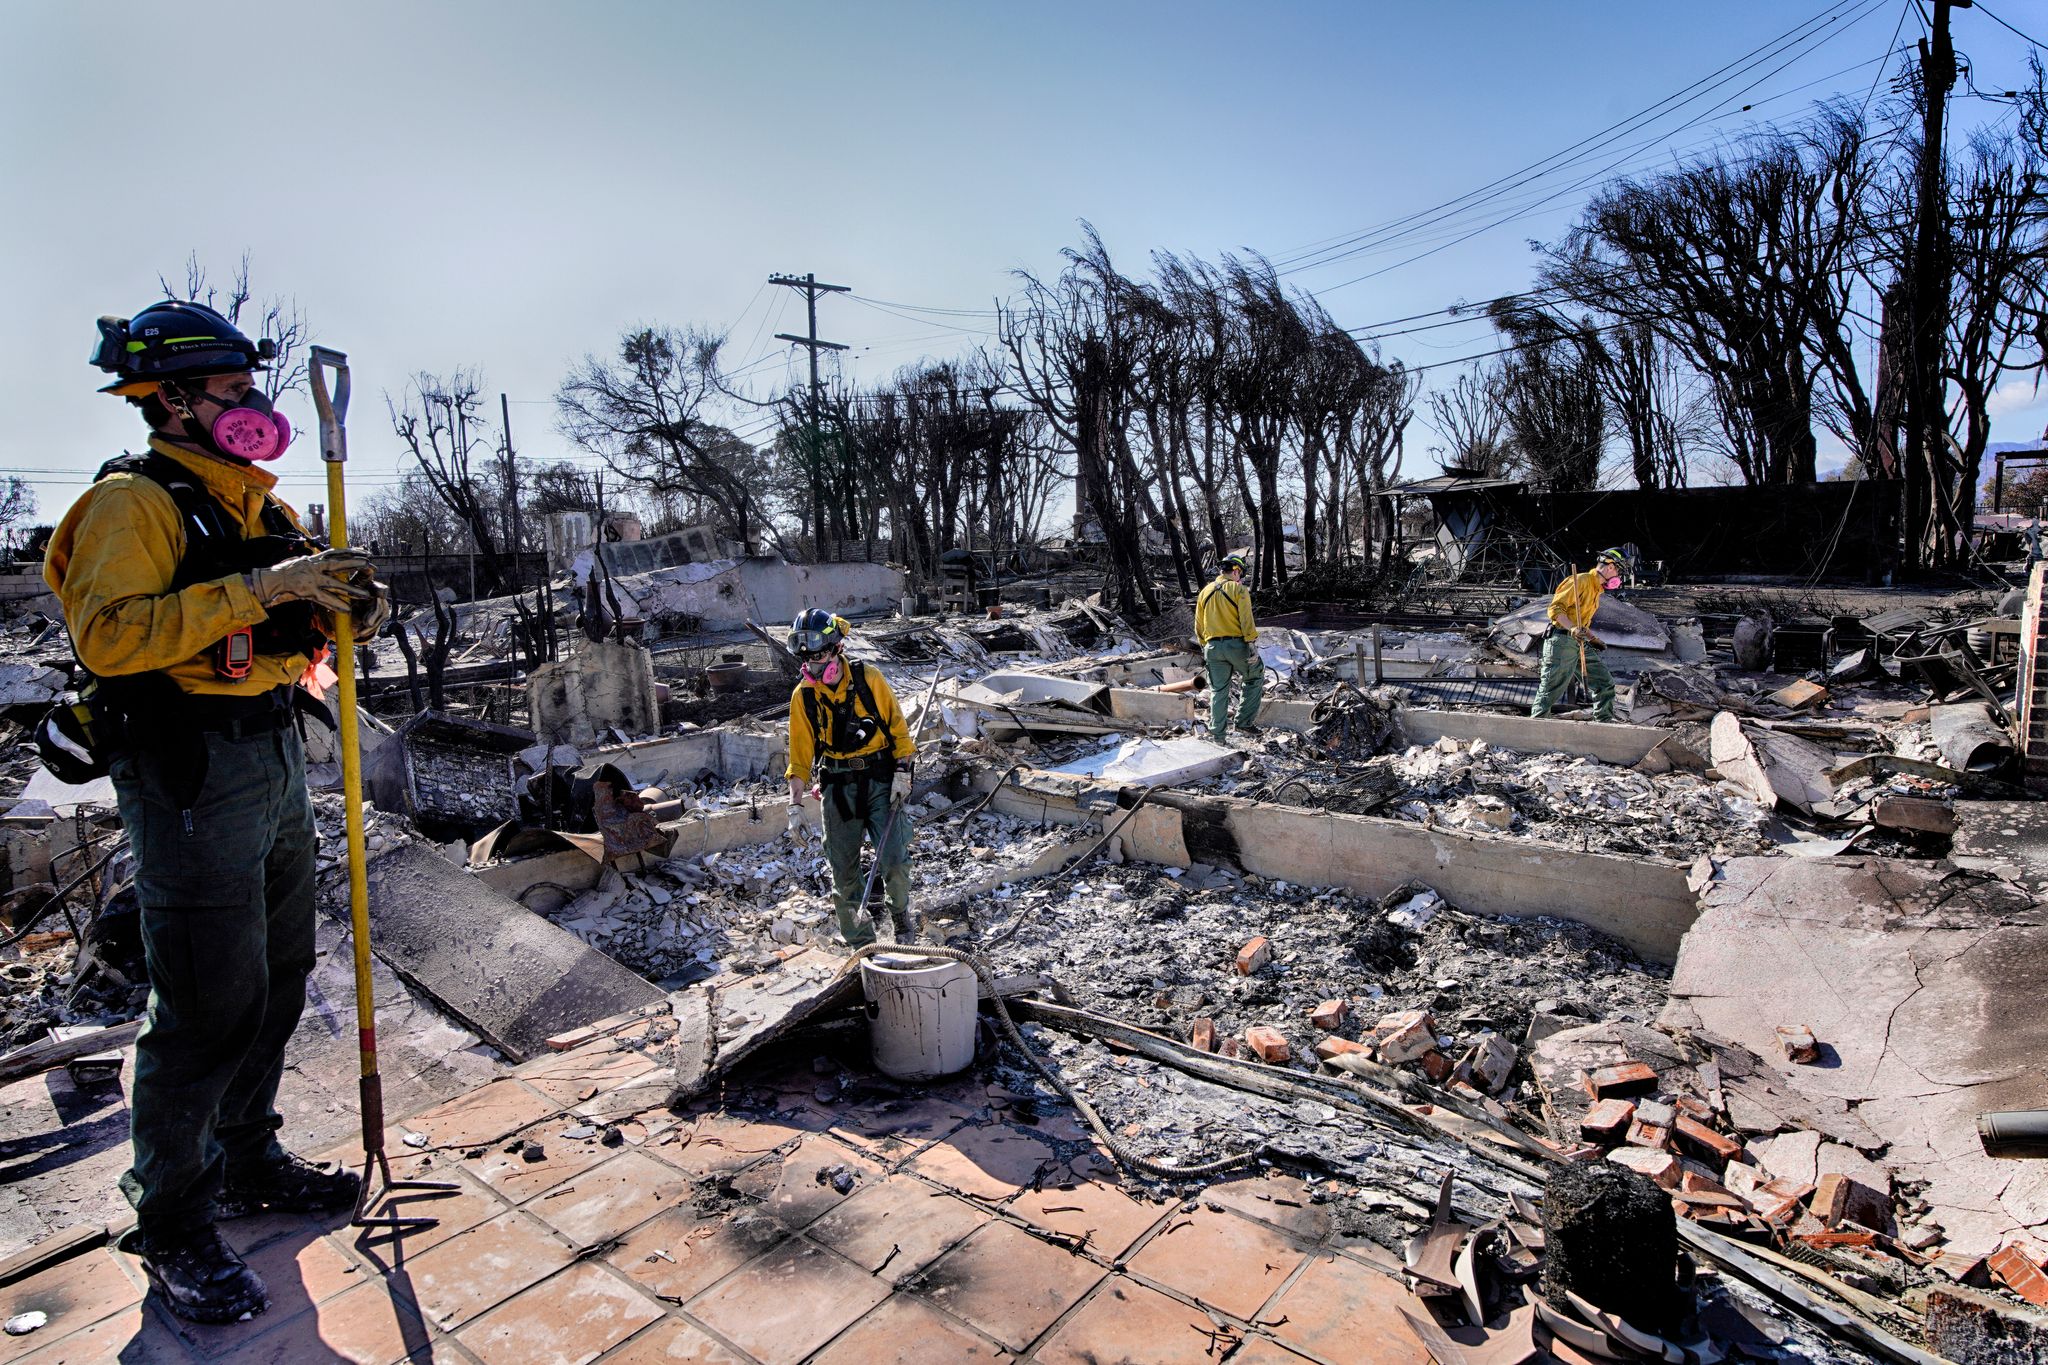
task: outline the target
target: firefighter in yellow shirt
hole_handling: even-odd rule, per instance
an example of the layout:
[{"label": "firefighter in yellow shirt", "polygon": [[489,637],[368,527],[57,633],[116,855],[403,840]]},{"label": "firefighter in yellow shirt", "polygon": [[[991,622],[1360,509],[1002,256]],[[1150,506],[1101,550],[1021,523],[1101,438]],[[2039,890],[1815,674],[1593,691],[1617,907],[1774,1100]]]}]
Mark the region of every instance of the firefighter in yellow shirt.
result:
[{"label": "firefighter in yellow shirt", "polygon": [[1232,677],[1242,679],[1243,692],[1237,715],[1237,726],[1240,732],[1257,734],[1259,728],[1256,722],[1263,696],[1265,670],[1257,649],[1257,633],[1249,590],[1242,584],[1247,561],[1235,553],[1221,560],[1217,577],[1198,594],[1195,607],[1196,636],[1202,648],[1212,694],[1210,730],[1216,743],[1224,744],[1229,718]]},{"label": "firefighter in yellow shirt", "polygon": [[911,791],[915,742],[887,679],[877,670],[845,657],[844,642],[851,628],[843,618],[814,607],[796,617],[787,641],[803,672],[790,701],[788,779],[793,829],[814,770],[822,799],[825,849],[833,878],[835,912],[843,939],[856,949],[876,940],[873,921],[859,915],[864,887],[860,865],[862,844],[872,837],[880,866],[878,872],[899,943],[911,940],[918,930],[909,907],[908,854],[915,823],[903,807]]},{"label": "firefighter in yellow shirt", "polygon": [[1591,570],[1567,577],[1555,591],[1547,615],[1550,624],[1541,655],[1538,691],[1530,713],[1534,717],[1547,716],[1581,668],[1595,704],[1595,720],[1612,721],[1617,688],[1602,656],[1603,644],[1590,630],[1603,592],[1619,587],[1626,561],[1622,549],[1604,550]]},{"label": "firefighter in yellow shirt", "polygon": [[174,1313],[201,1322],[230,1322],[265,1311],[267,1290],[215,1227],[215,1220],[271,1210],[314,1213],[351,1208],[360,1184],[353,1172],[311,1165],[280,1146],[275,1101],[287,1043],[298,1025],[314,951],[315,826],[305,781],[297,681],[329,643],[334,612],[351,611],[360,639],[376,632],[389,610],[364,555],[322,548],[272,491],[277,479],[257,465],[284,453],[291,429],[254,380],[274,351],[199,304],[163,301],[130,318],[102,317],[95,365],[115,378],[104,390],[135,404],[151,429],[146,453],[112,460],[53,532],[44,577],[61,602],[78,662],[88,675],[91,757],[105,760],[134,857],[150,995],[136,1054],[131,1105],[132,1166],[120,1179],[138,1222],[125,1242]]}]

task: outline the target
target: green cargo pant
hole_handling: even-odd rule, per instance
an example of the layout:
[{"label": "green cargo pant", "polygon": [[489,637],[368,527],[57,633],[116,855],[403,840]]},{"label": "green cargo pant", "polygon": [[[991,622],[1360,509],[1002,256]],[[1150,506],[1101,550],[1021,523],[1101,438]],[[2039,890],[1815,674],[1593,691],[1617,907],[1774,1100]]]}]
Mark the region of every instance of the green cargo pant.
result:
[{"label": "green cargo pant", "polygon": [[145,1237],[173,1234],[207,1222],[228,1168],[256,1167],[281,1158],[275,1100],[287,1046],[303,1011],[305,979],[314,964],[314,882],[317,840],[299,735],[288,727],[236,739],[214,732],[190,734],[169,750],[149,749],[117,759],[110,772],[136,861],[143,943],[150,984],[145,1026],[138,1037],[131,1103],[132,1166],[119,1181]]},{"label": "green cargo pant", "polygon": [[892,772],[849,774],[842,780],[828,770],[821,784],[825,851],[833,875],[834,907],[841,933],[848,944],[857,947],[876,941],[873,923],[858,917],[865,882],[860,861],[863,842],[871,836],[881,861],[879,880],[899,938],[907,938],[912,928],[909,916],[909,852],[915,821],[904,811],[889,830]]},{"label": "green cargo pant", "polygon": [[1230,707],[1231,680],[1234,675],[1243,678],[1243,692],[1237,715],[1237,725],[1242,728],[1255,724],[1263,698],[1265,675],[1263,662],[1250,642],[1236,638],[1211,640],[1205,647],[1204,656],[1212,695],[1210,728],[1215,741],[1220,745],[1225,739]]},{"label": "green cargo pant", "polygon": [[[1567,634],[1558,631],[1546,637],[1541,656],[1538,691],[1530,713],[1533,718],[1547,716],[1570,683],[1579,674],[1580,644]],[[1616,687],[1598,646],[1589,644],[1584,647],[1585,679],[1595,703],[1595,720],[1613,721]]]}]

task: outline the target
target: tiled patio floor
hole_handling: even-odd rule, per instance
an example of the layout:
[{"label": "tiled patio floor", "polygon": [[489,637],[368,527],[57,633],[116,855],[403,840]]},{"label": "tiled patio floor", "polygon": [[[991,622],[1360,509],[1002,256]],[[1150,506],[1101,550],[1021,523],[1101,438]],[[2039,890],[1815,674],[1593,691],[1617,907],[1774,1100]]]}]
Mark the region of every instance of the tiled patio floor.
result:
[{"label": "tiled patio floor", "polygon": [[1333,1242],[1329,1219],[1287,1178],[1239,1181],[1191,1201],[1155,1202],[1126,1191],[1064,1116],[1031,1127],[1006,1121],[1004,1098],[968,1077],[883,1102],[837,1102],[806,1066],[750,1078],[728,1107],[681,1118],[649,1105],[614,1134],[571,1137],[586,1101],[659,1080],[646,1060],[604,1039],[530,1066],[392,1127],[397,1173],[454,1180],[454,1198],[405,1200],[406,1210],[440,1216],[438,1227],[402,1234],[275,1216],[225,1225],[271,1288],[271,1310],[249,1323],[203,1329],[170,1317],[150,1295],[132,1258],[101,1248],[0,1289],[0,1316],[41,1308],[50,1323],[26,1337],[0,1337],[0,1363],[197,1362],[480,1362],[484,1365],[675,1362],[845,1365],[1016,1360],[1143,1364],[1427,1362],[1391,1307],[1406,1294],[1372,1257]]}]

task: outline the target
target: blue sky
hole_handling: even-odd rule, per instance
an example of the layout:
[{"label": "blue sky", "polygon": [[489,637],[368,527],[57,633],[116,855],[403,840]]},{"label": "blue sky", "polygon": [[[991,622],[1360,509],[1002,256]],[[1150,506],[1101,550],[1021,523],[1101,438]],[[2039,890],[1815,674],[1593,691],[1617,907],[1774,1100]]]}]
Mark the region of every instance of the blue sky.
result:
[{"label": "blue sky", "polygon": [[[1019,267],[1049,272],[1085,217],[1129,269],[1157,246],[1209,255],[1249,246],[1279,259],[1465,194],[1663,99],[1816,15],[1838,20],[1555,177],[1356,257],[1294,274],[1346,325],[1372,324],[1528,286],[1531,238],[1555,238],[1587,196],[1578,174],[1649,167],[1766,117],[1795,117],[1817,96],[1868,91],[1886,50],[1920,31],[1902,0],[1346,3],[752,3],[503,2],[96,6],[58,0],[3,0],[9,41],[0,50],[0,257],[12,263],[15,315],[0,344],[13,416],[0,440],[0,468],[68,471],[38,478],[46,517],[70,501],[93,466],[139,439],[139,424],[85,365],[97,314],[138,309],[193,250],[219,275],[247,248],[259,291],[294,294],[321,341],[350,352],[356,375],[351,486],[359,498],[392,478],[399,459],[380,400],[415,371],[480,366],[490,393],[509,392],[522,456],[565,454],[548,400],[569,364],[641,322],[732,328],[731,357],[766,382],[796,370],[772,332],[803,329],[799,299],[762,283],[771,271],[811,272],[859,291],[821,304],[821,333],[853,345],[844,362],[860,380],[976,342],[987,319],[918,308],[986,309]],[[1983,90],[2019,85],[2027,47],[1979,10],[1958,10],[1954,30]],[[1489,349],[1486,325],[1472,322],[1388,339],[1386,352],[1422,366]],[[1996,440],[2035,436],[2048,415],[2029,387],[2004,398]],[[318,500],[318,460],[308,442],[279,464],[294,501]],[[2048,24],[2042,0],[1999,0],[1998,16],[2038,35]],[[1961,99],[1962,126],[2004,115],[2004,105]]]}]

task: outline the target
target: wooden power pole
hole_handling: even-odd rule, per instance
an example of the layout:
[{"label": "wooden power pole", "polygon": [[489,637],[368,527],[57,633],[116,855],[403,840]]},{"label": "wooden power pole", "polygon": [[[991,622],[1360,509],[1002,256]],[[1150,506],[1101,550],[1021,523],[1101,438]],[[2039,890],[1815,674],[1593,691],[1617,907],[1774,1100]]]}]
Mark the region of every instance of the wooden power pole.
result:
[{"label": "wooden power pole", "polygon": [[777,274],[769,277],[770,284],[797,289],[806,296],[809,329],[806,335],[775,334],[776,338],[807,347],[809,354],[809,409],[806,440],[810,476],[814,554],[822,559],[824,536],[824,513],[820,411],[822,402],[817,353],[822,349],[841,351],[848,349],[847,345],[819,340],[817,333],[817,299],[823,293],[850,291],[850,286],[818,283],[814,274],[808,273],[801,277]]},{"label": "wooden power pole", "polygon": [[1912,256],[1907,393],[1908,419],[1905,499],[1906,563],[1917,567],[1943,498],[1948,463],[1947,420],[1942,364],[1947,334],[1951,268],[1944,160],[1945,100],[1958,72],[1950,32],[1950,9],[1970,6],[1974,0],[1933,0],[1932,36],[1920,43],[1923,108],[1923,133],[1917,179],[1916,231]]}]

